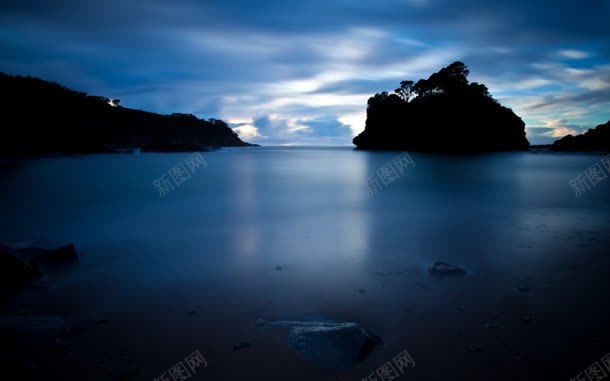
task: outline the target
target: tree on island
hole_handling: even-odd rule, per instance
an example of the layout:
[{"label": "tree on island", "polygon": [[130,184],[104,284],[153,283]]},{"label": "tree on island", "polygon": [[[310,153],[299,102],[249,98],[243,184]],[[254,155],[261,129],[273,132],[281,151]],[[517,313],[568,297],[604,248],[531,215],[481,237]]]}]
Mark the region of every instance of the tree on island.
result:
[{"label": "tree on island", "polygon": [[475,82],[469,83],[467,78],[470,72],[464,63],[457,61],[433,74],[427,79],[421,79],[416,82],[409,80],[402,81],[392,95],[387,92],[377,93],[368,100],[366,130],[354,139],[354,144],[360,149],[405,149],[425,151],[488,151],[526,149],[530,144],[525,137],[525,123],[509,109],[500,105],[490,94],[486,85]]}]

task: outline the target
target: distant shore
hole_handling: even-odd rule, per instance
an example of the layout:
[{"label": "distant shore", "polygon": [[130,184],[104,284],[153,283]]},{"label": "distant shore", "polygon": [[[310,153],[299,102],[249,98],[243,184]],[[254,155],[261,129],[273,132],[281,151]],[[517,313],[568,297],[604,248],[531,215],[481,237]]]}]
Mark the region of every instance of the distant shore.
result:
[{"label": "distant shore", "polygon": [[137,150],[153,152],[182,152],[203,151],[212,147],[246,147],[255,145],[242,141],[226,122],[219,119],[201,119],[192,114],[176,113],[165,115],[120,106],[120,99],[111,100],[101,96],[94,96],[68,89],[58,84],[32,77],[12,76],[0,73],[0,110],[5,120],[1,131],[12,138],[0,140],[0,155],[13,156],[38,156],[50,154],[93,154],[132,151]]}]

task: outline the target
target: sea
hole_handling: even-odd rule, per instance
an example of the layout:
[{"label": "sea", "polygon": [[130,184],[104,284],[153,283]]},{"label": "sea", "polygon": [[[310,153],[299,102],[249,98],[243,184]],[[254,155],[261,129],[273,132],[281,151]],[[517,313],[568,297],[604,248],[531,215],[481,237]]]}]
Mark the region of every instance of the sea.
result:
[{"label": "sea", "polygon": [[[20,345],[0,348],[0,360],[29,379],[96,380],[178,380],[181,363],[193,380],[567,380],[591,373],[595,363],[610,373],[610,317],[610,157],[600,153],[507,152],[470,155],[359,151],[349,147],[245,147],[194,153],[153,153],[68,156],[0,160],[0,242],[16,246],[55,247],[72,243],[80,254],[78,262],[44,271],[43,278],[17,291],[0,297],[0,333],[18,335]],[[377,334],[383,341],[351,369],[331,369],[310,360],[288,343],[288,330],[261,327],[259,321],[354,322]],[[464,275],[435,276],[428,271],[435,261],[462,267]],[[63,322],[55,331],[31,327],[32,318]],[[407,352],[414,363],[400,368],[394,359]],[[194,353],[206,360],[195,367],[187,359]],[[15,329],[15,317],[25,323]]]}]

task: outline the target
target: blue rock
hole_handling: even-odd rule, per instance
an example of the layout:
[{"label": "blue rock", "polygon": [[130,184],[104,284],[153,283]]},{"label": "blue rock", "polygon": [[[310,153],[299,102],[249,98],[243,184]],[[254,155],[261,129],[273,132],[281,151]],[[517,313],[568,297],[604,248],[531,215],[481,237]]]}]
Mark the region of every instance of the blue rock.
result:
[{"label": "blue rock", "polygon": [[[382,339],[370,330],[352,322],[326,322],[316,321],[312,322],[290,321],[278,321],[276,322],[265,322],[261,325],[268,327],[284,327],[289,328],[288,345],[306,358],[322,367],[340,370],[350,369],[365,359],[378,344],[382,344]],[[256,322],[262,322],[261,318]]]},{"label": "blue rock", "polygon": [[428,268],[428,272],[432,275],[437,276],[460,275],[465,275],[466,271],[459,267],[458,266],[439,261],[434,263]]}]

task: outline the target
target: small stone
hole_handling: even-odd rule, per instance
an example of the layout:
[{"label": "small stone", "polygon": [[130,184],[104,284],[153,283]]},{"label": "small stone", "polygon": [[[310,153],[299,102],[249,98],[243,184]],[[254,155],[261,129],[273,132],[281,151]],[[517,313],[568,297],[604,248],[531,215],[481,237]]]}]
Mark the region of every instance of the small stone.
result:
[{"label": "small stone", "polygon": [[360,326],[356,323],[346,322],[311,321],[277,321],[265,323],[269,327],[278,327],[291,328],[288,337],[288,345],[303,356],[319,366],[339,370],[345,370],[350,369],[365,359],[377,345],[381,345],[382,341],[380,337],[370,330]]},{"label": "small stone", "polygon": [[484,324],[487,329],[497,329],[502,327],[502,325],[500,323],[496,322],[488,322]]},{"label": "small stone", "polygon": [[518,291],[525,292],[530,291],[530,287],[529,286],[521,285],[522,286],[518,286],[517,289]]},{"label": "small stone", "polygon": [[357,291],[361,294],[364,294],[366,292],[365,289],[360,289]]},{"label": "small stone", "polygon": [[249,342],[240,342],[238,343],[233,345],[233,350],[235,351],[249,348],[251,347],[251,343]]},{"label": "small stone", "polygon": [[528,315],[524,315],[526,316],[522,316],[520,320],[524,323],[529,323],[533,320],[532,316]]},{"label": "small stone", "polygon": [[281,266],[277,266],[275,267],[276,271],[282,271],[283,269],[283,267]]},{"label": "small stone", "polygon": [[438,276],[461,275],[465,275],[466,271],[459,267],[455,265],[450,264],[443,262],[437,261],[432,264],[428,269],[428,271],[431,275]]}]

